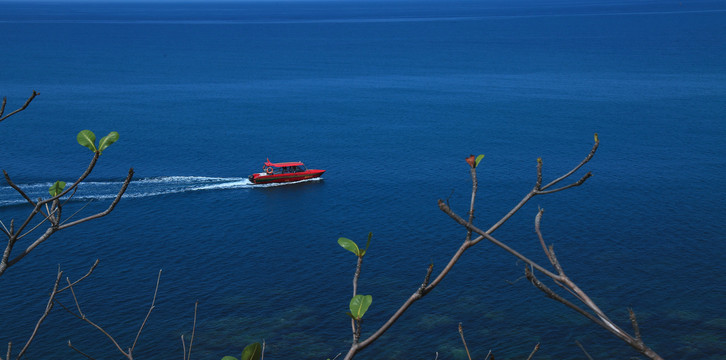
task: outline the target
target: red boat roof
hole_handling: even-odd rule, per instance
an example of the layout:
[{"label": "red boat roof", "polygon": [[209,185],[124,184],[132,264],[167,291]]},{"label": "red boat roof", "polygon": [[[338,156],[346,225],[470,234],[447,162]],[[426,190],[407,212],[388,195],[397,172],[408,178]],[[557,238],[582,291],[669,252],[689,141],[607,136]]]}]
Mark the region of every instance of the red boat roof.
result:
[{"label": "red boat roof", "polygon": [[281,167],[294,166],[302,166],[305,165],[301,162],[290,162],[274,163],[270,162],[268,158],[266,162],[265,161],[265,166]]}]

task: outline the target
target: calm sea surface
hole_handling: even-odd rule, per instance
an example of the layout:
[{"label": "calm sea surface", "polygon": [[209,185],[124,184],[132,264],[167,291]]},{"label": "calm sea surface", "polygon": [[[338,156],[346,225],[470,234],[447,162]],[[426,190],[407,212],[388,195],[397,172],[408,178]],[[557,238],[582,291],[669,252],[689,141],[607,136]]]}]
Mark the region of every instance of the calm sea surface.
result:
[{"label": "calm sea surface", "polygon": [[[34,89],[40,93],[27,110],[0,123],[0,166],[33,197],[44,196],[54,180],[73,181],[87,166],[92,153],[75,142],[76,133],[88,128],[100,137],[117,130],[121,139],[105,151],[92,175],[64,210],[66,217],[88,203],[77,217],[105,209],[131,166],[136,173],[126,195],[111,215],[58,233],[0,278],[0,345],[11,341],[16,354],[43,310],[58,267],[73,279],[84,274],[96,258],[101,263],[93,275],[75,288],[84,313],[128,347],[148,310],[159,270],[163,269],[155,308],[135,348],[136,359],[174,358],[182,354],[180,335],[191,336],[195,300],[199,300],[193,358],[212,360],[239,353],[248,342],[266,340],[266,359],[325,359],[347,350],[351,337],[347,310],[356,258],[335,243],[343,235],[364,244],[367,232],[374,232],[358,291],[374,296],[362,333],[372,334],[420,284],[429,263],[441,270],[466,233],[436,207],[437,199],[447,199],[456,212],[466,213],[471,184],[465,156],[482,153],[476,225],[488,229],[534,186],[537,157],[543,157],[545,182],[569,170],[589,152],[597,131],[602,144],[586,170],[594,174],[582,187],[532,200],[496,236],[527,256],[546,263],[532,226],[538,206],[546,209],[541,228],[569,274],[618,323],[629,329],[627,308],[637,313],[644,340],[667,359],[723,359],[726,355],[726,238],[726,4],[721,1],[351,1],[312,2],[128,3],[0,2],[0,96],[8,96],[7,111],[20,107]],[[359,355],[361,359],[435,359],[466,359],[456,326],[462,322],[472,356],[483,359],[491,348],[497,359],[523,359],[540,342],[536,359],[583,359],[578,340],[595,359],[639,359],[636,352],[610,334],[545,296],[523,278],[523,264],[486,242],[470,249],[436,290],[414,305],[384,337]],[[67,340],[98,359],[120,358],[111,341],[57,306],[43,325],[27,359],[83,358],[67,347]],[[282,186],[252,186],[245,177],[259,170],[266,157],[273,161],[304,161],[309,167],[327,170],[322,180]],[[0,221],[23,220],[29,209],[4,181],[0,186]],[[60,303],[73,305],[66,294]]]}]

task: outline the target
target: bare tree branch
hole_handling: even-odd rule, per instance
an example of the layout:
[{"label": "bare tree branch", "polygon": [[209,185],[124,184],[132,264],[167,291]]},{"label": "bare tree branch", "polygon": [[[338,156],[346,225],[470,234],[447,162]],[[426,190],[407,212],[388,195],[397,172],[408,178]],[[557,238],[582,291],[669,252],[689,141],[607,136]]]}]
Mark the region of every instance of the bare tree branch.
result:
[{"label": "bare tree branch", "polygon": [[0,276],[2,276],[8,268],[16,263],[25,256],[37,246],[49,238],[59,228],[55,225],[51,226],[22,253],[17,256],[12,260],[8,260],[13,246],[18,239],[25,235],[23,232],[35,216],[45,204],[53,202],[66,194],[73,189],[88,176],[94,167],[98,159],[99,153],[96,152],[88,167],[75,183],[56,196],[50,198],[45,200],[40,200],[36,203],[31,200],[10,178],[9,174],[3,170],[7,184],[14,189],[32,205],[33,209],[18,229],[10,232],[8,243],[6,250],[7,258],[4,256],[0,263]]},{"label": "bare tree branch", "polygon": [[[16,230],[15,221],[11,218],[9,230],[1,220],[2,233],[6,235],[8,240],[0,260],[0,277],[4,274],[10,266],[13,266],[57,231],[91,220],[104,216],[111,212],[117,204],[128,186],[133,175],[133,169],[130,169],[121,189],[107,210],[70,223],[64,224],[84,208],[83,207],[62,223],[62,207],[75,195],[79,184],[87,178],[94,168],[100,155],[100,151],[96,150],[89,165],[75,182],[50,198],[44,200],[40,198],[35,202],[18,186],[13,182],[7,171],[3,170],[4,177],[9,186],[15,190],[33,208]],[[82,311],[73,287],[92,273],[98,263],[97,259],[86,275],[71,283],[70,279],[65,278],[69,285],[61,289],[58,288],[62,273],[59,268],[55,282],[44,312],[37,322],[30,336],[18,355],[17,359],[22,358],[35,338],[41,325],[47,317],[56,302],[70,313],[85,321],[106,335],[127,358],[132,359],[132,347],[127,355],[120,347],[113,337],[99,326],[88,319]],[[42,226],[47,222],[49,227],[42,234],[28,245],[23,252],[12,257],[12,252],[18,241]],[[34,91],[22,107],[4,116],[7,99],[3,98],[0,108],[0,122],[17,113],[25,110],[39,93]],[[78,315],[58,302],[57,295],[67,289],[71,291]],[[137,334],[134,347],[154,305],[152,301],[152,306]],[[43,219],[29,229],[28,228],[38,213],[42,215]],[[9,360],[12,352],[12,343],[8,343],[7,355],[5,360]],[[90,359],[91,357],[74,347],[69,340],[68,346]],[[64,202],[59,202],[64,196],[68,196]],[[156,296],[156,290],[153,297],[155,302]],[[157,290],[159,280],[157,278]]]},{"label": "bare tree branch", "polygon": [[540,347],[540,343],[537,343],[532,351],[528,357],[527,360],[531,360],[536,352],[538,351]]},{"label": "bare tree branch", "polygon": [[[78,313],[77,316],[74,312],[70,312],[93,327],[106,336],[126,358],[130,360],[134,360],[130,353],[126,353],[121,347],[112,335],[111,335],[104,329],[90,320],[86,316],[82,311],[74,291],[71,282],[67,279]],[[78,351],[76,348],[71,346],[69,339],[69,344],[74,350]],[[64,307],[67,311],[70,309]],[[85,355],[84,352],[78,352]]]},{"label": "bare tree branch", "polygon": [[577,340],[575,340],[576,345],[580,348],[589,360],[594,360],[586,350],[582,344]]},{"label": "bare tree branch", "polygon": [[[43,313],[37,322],[31,334],[23,347],[15,359],[21,359],[27,351],[38,333],[40,327],[49,314],[57,300],[57,295],[71,287],[67,286],[61,289],[58,288],[63,272],[58,268],[56,279],[54,284],[44,311]],[[96,261],[87,274],[75,281],[70,285],[75,285],[89,276],[98,263],[98,259]],[[11,350],[11,343],[9,343],[7,360],[10,360]],[[1,356],[0,360],[2,360]]]},{"label": "bare tree branch", "polygon": [[77,348],[73,346],[70,340],[69,339],[67,343],[70,348],[82,355],[89,359],[94,360],[96,359],[88,355],[82,351]]},{"label": "bare tree branch", "polygon": [[59,293],[63,292],[68,289],[72,286],[74,286],[91,275],[99,263],[99,259],[96,259],[93,265],[90,267],[88,272],[84,275],[72,283],[68,286],[64,287],[57,291],[57,293]]},{"label": "bare tree branch", "polygon": [[[65,310],[79,319],[87,323],[106,336],[124,356],[127,360],[133,360],[133,352],[138,342],[141,333],[150,316],[151,312],[155,309],[155,303],[158,292],[162,270],[160,270],[158,275],[151,305],[137,332],[136,336],[131,346],[126,352],[112,335],[99,325],[91,321],[82,311],[80,305],[73,288],[74,283],[70,283],[70,279],[66,281],[69,283],[68,287],[71,291],[76,308],[78,313],[76,313],[56,300],[56,302]],[[69,347],[70,347],[79,353],[89,358],[93,358],[71,345],[69,340]],[[196,305],[195,303],[194,328],[196,325]],[[190,341],[189,358],[191,353],[191,343]],[[192,338],[193,342],[194,331],[193,329]],[[185,352],[186,357],[186,349]]]},{"label": "bare tree branch", "polygon": [[[196,322],[197,315],[198,299],[195,303],[194,312],[193,322],[193,326],[189,344],[189,349],[187,353],[186,346],[183,335],[181,336],[183,348],[184,355],[183,360],[190,360],[191,356],[192,347],[195,334]],[[264,352],[264,347],[263,349],[263,354]]]},{"label": "bare tree branch", "polygon": [[112,212],[115,207],[118,203],[125,192],[134,174],[133,167],[129,171],[127,176],[123,183],[121,188],[117,194],[113,201],[105,211],[96,214],[58,227],[60,231],[61,230],[91,220],[105,216]]},{"label": "bare tree branch", "polygon": [[[528,266],[525,270],[527,278],[548,296],[566,305],[609,331],[629,344],[637,350],[652,359],[661,359],[658,355],[640,341],[630,336],[611,321],[587,295],[566,276],[555,255],[552,247],[547,247],[541,234],[539,225],[543,210],[539,211],[535,221],[536,231],[541,245],[548,259],[555,268],[556,273],[549,270],[523,255],[503,242],[496,239],[491,234],[507,221],[525,205],[533,196],[551,194],[581,185],[592,176],[589,172],[573,183],[554,189],[550,188],[567,179],[592,159],[599,145],[598,134],[594,135],[595,142],[592,148],[585,158],[572,169],[544,186],[542,186],[542,159],[537,160],[537,176],[535,184],[531,191],[524,196],[520,202],[491,227],[485,231],[473,225],[475,200],[477,187],[476,170],[471,158],[466,160],[471,165],[472,188],[472,197],[468,213],[468,220],[459,216],[442,200],[438,201],[439,208],[466,229],[467,233],[464,241],[445,267],[431,283],[413,293],[389,319],[375,332],[362,342],[354,341],[345,358],[350,360],[361,350],[376,340],[392,326],[412,304],[434,289],[450,271],[467,249],[485,239],[525,262]],[[533,269],[541,272],[571,293],[589,309],[594,313],[591,313],[560,296],[540,282],[533,274]],[[472,234],[478,234],[477,238],[471,239]],[[538,345],[530,356],[538,349]],[[636,321],[633,326],[638,326]]]},{"label": "bare tree branch", "polygon": [[28,202],[32,205],[35,206],[35,204],[31,198],[20,188],[11,180],[9,174],[4,169],[3,172],[5,179],[9,186],[15,190]]},{"label": "bare tree branch", "polygon": [[[133,353],[133,351],[136,345],[140,335],[151,313],[155,307],[155,303],[159,285],[160,279],[163,270],[159,270],[156,285],[153,296],[152,303],[139,329],[132,345],[129,351],[129,354]],[[195,309],[196,311],[196,306]]]},{"label": "bare tree branch", "polygon": [[[8,243],[3,258],[0,262],[0,277],[8,268],[21,260],[39,245],[45,241],[56,232],[85,222],[105,216],[112,212],[124,194],[134,174],[133,168],[131,168],[120,189],[112,202],[106,210],[84,218],[63,225],[59,225],[60,217],[60,206],[57,201],[61,194],[50,199],[34,203],[34,209],[19,229],[10,234]],[[53,200],[58,210],[57,219],[51,220],[54,224],[46,229],[46,231],[34,241],[26,247],[24,251],[20,253],[10,260],[8,259],[16,241],[34,230],[37,226],[22,235],[17,235],[27,226],[43,204],[47,204],[49,200]],[[98,157],[97,153],[86,172],[71,186],[75,188],[87,175],[94,165]],[[22,193],[22,191],[10,180],[9,176],[5,172],[8,183]],[[71,190],[66,189],[65,193]]]},{"label": "bare tree branch", "polygon": [[536,287],[543,292],[549,297],[557,301],[562,303],[568,307],[586,317],[600,326],[604,326],[602,320],[588,312],[566,299],[562,297],[558,294],[552,290],[539,280],[529,268],[530,267],[525,267],[525,275],[530,282]]},{"label": "bare tree branch", "polygon": [[599,138],[597,132],[594,135],[594,144],[591,150],[582,162],[565,174],[554,180],[548,184],[540,188],[539,190],[545,190],[552,186],[569,177],[583,166],[590,161],[595,154],[596,151],[599,146]]},{"label": "bare tree branch", "polygon": [[40,326],[49,314],[53,307],[55,297],[58,293],[57,289],[63,273],[59,268],[56,279],[54,283],[53,289],[46,305],[45,311],[37,322],[32,333],[16,358],[18,359],[22,358],[36,336]]},{"label": "bare tree branch", "polygon": [[21,111],[25,110],[32,101],[39,93],[34,90],[33,91],[31,95],[26,101],[23,105],[23,106],[12,112],[4,116],[3,115],[5,108],[7,100],[4,96],[2,103],[0,107],[0,122]]},{"label": "bare tree branch", "polygon": [[642,340],[638,323],[634,312],[632,308],[628,308],[629,315],[634,332],[635,338],[637,341],[642,343]]},{"label": "bare tree branch", "polygon": [[465,336],[464,338],[463,328],[461,323],[459,323],[458,326],[458,330],[468,358],[470,360],[472,360],[471,357],[468,347],[466,343]]},{"label": "bare tree branch", "polygon": [[568,189],[574,187],[582,185],[588,178],[592,176],[593,175],[589,172],[586,174],[580,179],[574,183],[556,189],[544,191],[541,190],[536,192],[539,195],[549,194],[553,193]]}]

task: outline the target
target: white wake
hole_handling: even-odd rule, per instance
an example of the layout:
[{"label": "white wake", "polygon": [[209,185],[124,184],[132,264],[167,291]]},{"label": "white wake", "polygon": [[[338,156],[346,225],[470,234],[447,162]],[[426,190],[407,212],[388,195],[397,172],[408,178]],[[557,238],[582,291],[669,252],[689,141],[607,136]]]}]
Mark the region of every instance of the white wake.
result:
[{"label": "white wake", "polygon": [[[296,183],[322,180],[320,178],[310,179],[297,182],[270,184],[253,184],[245,177],[215,177],[193,176],[164,176],[132,180],[122,198],[141,198],[198,191],[214,191],[251,188],[264,188],[282,186]],[[80,184],[72,200],[81,201],[112,199],[116,197],[123,184],[123,180],[113,181],[88,181]],[[40,183],[17,184],[29,197],[35,200],[39,197],[46,199],[50,196],[48,190],[52,183]],[[27,202],[9,185],[0,186],[0,207],[22,204]]]}]

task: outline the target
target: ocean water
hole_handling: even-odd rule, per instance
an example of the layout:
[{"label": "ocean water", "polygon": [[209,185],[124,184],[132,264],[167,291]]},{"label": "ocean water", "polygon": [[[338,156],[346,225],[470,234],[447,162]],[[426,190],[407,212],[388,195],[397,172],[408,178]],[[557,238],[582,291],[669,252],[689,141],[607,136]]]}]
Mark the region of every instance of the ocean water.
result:
[{"label": "ocean water", "polygon": [[[546,209],[541,228],[548,243],[553,243],[566,272],[621,326],[629,330],[628,307],[637,312],[644,341],[666,359],[723,359],[726,355],[726,276],[720,267],[726,262],[726,178],[726,5],[721,1],[346,1],[132,2],[0,2],[0,95],[8,97],[6,112],[21,106],[34,89],[41,93],[25,111],[0,123],[0,168],[33,197],[44,197],[52,181],[73,181],[86,167],[92,154],[75,142],[77,132],[89,128],[99,137],[116,130],[121,138],[104,152],[92,175],[63,210],[74,218],[106,209],[130,167],[136,172],[124,198],[109,216],[57,233],[0,278],[0,343],[12,342],[16,354],[42,312],[58,267],[74,280],[100,259],[94,274],[74,289],[85,314],[129,348],[151,303],[158,272],[162,270],[156,305],[134,351],[138,360],[181,356],[180,335],[191,336],[195,301],[199,301],[192,356],[201,360],[239,354],[246,343],[265,340],[267,359],[325,359],[347,350],[351,340],[347,310],[356,258],[335,243],[341,235],[363,243],[369,231],[374,234],[359,283],[359,292],[374,296],[363,325],[363,337],[376,330],[421,283],[428,263],[440,270],[464,240],[465,232],[436,207],[443,198],[460,214],[466,213],[472,184],[464,157],[482,153],[475,224],[486,229],[516,204],[535,184],[537,157],[543,158],[545,182],[567,171],[586,157],[598,132],[602,144],[585,170],[594,174],[583,186],[534,199],[494,235],[525,255],[546,264],[532,225],[538,206]],[[576,340],[596,359],[640,359],[636,352],[604,330],[548,298],[523,279],[523,264],[491,244],[481,243],[469,250],[439,287],[416,304],[380,340],[359,354],[360,359],[435,359],[466,359],[457,328],[461,322],[473,357],[484,358],[490,349],[497,359],[523,359],[540,342],[536,359],[584,359]],[[122,358],[106,336],[56,306],[42,327],[26,358],[83,358],[66,346],[68,341],[96,358]],[[328,170],[320,180],[281,186],[253,186],[245,179],[267,160],[304,162],[310,167]],[[29,209],[4,181],[0,185],[0,221],[23,220]],[[64,293],[60,303],[71,307],[72,299]]]}]

